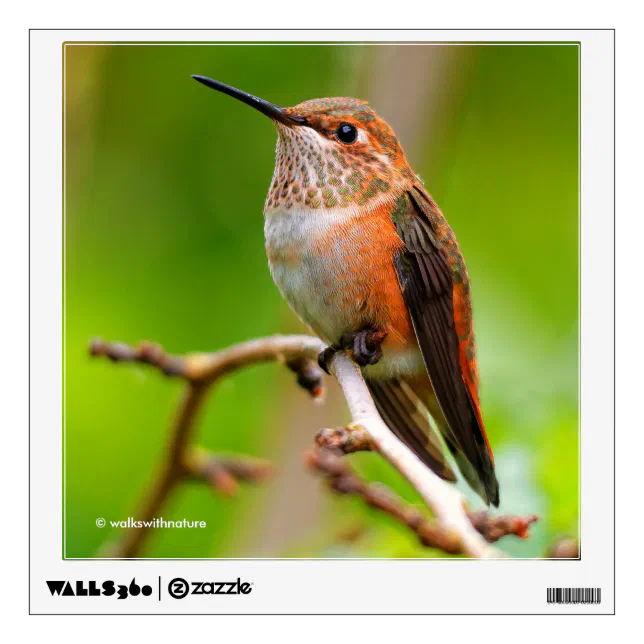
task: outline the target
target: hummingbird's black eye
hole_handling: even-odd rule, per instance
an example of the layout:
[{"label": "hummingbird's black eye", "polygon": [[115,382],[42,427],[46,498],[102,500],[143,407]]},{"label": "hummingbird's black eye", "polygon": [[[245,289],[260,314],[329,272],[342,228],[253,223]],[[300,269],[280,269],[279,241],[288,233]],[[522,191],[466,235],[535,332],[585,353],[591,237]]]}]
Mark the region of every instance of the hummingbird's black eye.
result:
[{"label": "hummingbird's black eye", "polygon": [[336,135],[340,141],[347,144],[351,144],[355,142],[357,138],[357,129],[352,125],[346,123],[342,123],[336,130]]}]

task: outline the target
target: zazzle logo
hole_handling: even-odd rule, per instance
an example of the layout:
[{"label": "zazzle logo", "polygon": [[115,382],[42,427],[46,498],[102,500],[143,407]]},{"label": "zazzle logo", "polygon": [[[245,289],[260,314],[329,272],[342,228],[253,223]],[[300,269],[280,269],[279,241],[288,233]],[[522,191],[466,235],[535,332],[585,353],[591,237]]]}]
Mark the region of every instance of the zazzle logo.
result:
[{"label": "zazzle logo", "polygon": [[243,582],[238,577],[236,581],[226,582],[189,582],[182,578],[176,578],[168,583],[168,592],[170,596],[176,599],[182,599],[189,595],[247,595],[251,593],[253,584],[252,582]]}]

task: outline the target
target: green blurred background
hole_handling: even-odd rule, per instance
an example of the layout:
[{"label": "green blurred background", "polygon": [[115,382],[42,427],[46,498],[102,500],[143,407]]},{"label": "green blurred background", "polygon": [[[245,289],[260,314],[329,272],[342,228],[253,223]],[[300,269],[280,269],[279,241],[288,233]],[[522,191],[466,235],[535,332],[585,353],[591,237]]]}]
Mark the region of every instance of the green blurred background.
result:
[{"label": "green blurred background", "polygon": [[[450,221],[466,258],[473,286],[484,417],[495,453],[501,489],[501,512],[541,515],[528,540],[507,537],[499,545],[514,556],[537,557],[560,535],[578,536],[578,46],[545,46],[252,46],[67,46],[65,50],[66,98],[66,343],[66,557],[94,557],[104,541],[117,539],[119,530],[95,527],[95,519],[123,520],[132,515],[161,461],[169,422],[180,393],[181,384],[144,368],[88,358],[87,347],[92,336],[134,343],[147,338],[173,352],[210,351],[256,336],[305,331],[272,284],[263,247],[262,205],[272,175],[276,132],[266,117],[191,80],[191,73],[211,76],[284,106],[321,96],[353,95],[366,99],[395,129],[410,161]],[[235,499],[224,499],[198,483],[181,487],[162,513],[165,519],[206,520],[207,530],[155,530],[143,555],[155,557],[435,557],[441,554],[421,547],[409,531],[354,499],[332,496],[303,465],[302,454],[319,428],[343,424],[348,416],[333,382],[325,406],[315,406],[283,367],[265,364],[226,379],[214,392],[200,427],[199,444],[218,452],[247,454],[272,460],[278,474],[262,487],[244,486]],[[421,502],[409,485],[374,453],[350,457],[363,475],[391,486],[412,503]]]}]

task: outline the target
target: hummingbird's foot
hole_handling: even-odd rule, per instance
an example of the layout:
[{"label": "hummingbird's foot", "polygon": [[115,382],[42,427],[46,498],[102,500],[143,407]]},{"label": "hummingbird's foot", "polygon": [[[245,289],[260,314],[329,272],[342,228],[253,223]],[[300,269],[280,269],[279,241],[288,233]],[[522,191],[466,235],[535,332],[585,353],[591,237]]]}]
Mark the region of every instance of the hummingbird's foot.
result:
[{"label": "hummingbird's foot", "polygon": [[359,366],[363,367],[376,364],[382,359],[383,355],[381,345],[384,340],[388,335],[387,331],[379,331],[372,329],[366,329],[356,332],[347,332],[342,335],[338,344],[330,346],[323,350],[318,356],[318,364],[327,374],[331,375],[330,370],[331,361],[336,352],[340,350],[347,350],[350,354],[352,358]]},{"label": "hummingbird's foot", "polygon": [[387,331],[380,331],[372,329],[364,329],[357,332],[350,332],[343,334],[340,340],[340,346],[344,349],[349,350],[353,359],[359,366],[363,367],[376,364],[382,359],[383,355],[381,345],[384,340],[388,335]]},{"label": "hummingbird's foot", "polygon": [[330,368],[331,359],[332,359],[339,347],[330,346],[319,353],[318,358],[318,364],[322,370],[326,372],[329,375],[331,375]]}]

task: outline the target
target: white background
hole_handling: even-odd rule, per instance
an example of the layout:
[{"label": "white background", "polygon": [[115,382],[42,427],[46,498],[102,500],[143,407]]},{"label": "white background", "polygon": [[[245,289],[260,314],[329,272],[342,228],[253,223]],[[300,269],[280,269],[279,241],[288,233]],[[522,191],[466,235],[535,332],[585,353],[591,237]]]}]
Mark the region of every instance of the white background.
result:
[{"label": "white background", "polygon": [[[35,31],[31,37],[31,299],[32,303],[31,438],[31,610],[35,613],[79,612],[186,613],[216,612],[227,613],[611,613],[613,609],[613,546],[612,391],[613,334],[612,291],[612,230],[610,226],[613,206],[613,33],[608,31],[571,32],[335,32],[298,34],[298,40],[353,41],[581,41],[582,135],[582,226],[581,427],[582,488],[581,493],[582,561],[538,560],[472,561],[463,560],[305,561],[214,560],[210,561],[62,561],[61,524],[61,349],[62,321],[51,314],[61,306],[61,272],[52,269],[61,265],[62,232],[59,205],[61,201],[61,45],[63,41],[203,41],[293,40],[290,32],[91,32]],[[241,597],[189,596],[179,602],[168,595],[132,598],[125,601],[102,597],[52,597],[45,580],[111,580],[127,585],[133,577],[157,588],[157,574],[167,583],[176,576],[195,581],[224,581],[238,578],[255,583],[251,594]],[[584,606],[548,605],[545,600],[546,587],[602,587],[602,604]],[[609,267],[592,260],[601,255]],[[601,291],[607,299],[595,297]]]},{"label": "white background", "polygon": [[[207,7],[185,0],[178,10],[158,3],[153,12],[145,5],[113,0],[108,15],[101,4],[75,2],[59,3],[32,2],[5,12],[3,23],[2,55],[3,100],[0,105],[3,127],[3,153],[0,157],[3,183],[3,233],[0,237],[0,269],[6,315],[2,317],[3,359],[0,382],[3,399],[3,430],[2,489],[13,493],[3,495],[3,517],[8,526],[0,535],[4,546],[3,581],[0,585],[0,602],[5,630],[29,637],[65,637],[67,641],[111,641],[147,637],[164,641],[198,633],[218,639],[264,639],[277,635],[284,641],[358,640],[386,641],[414,636],[488,642],[519,637],[522,642],[541,641],[554,633],[557,641],[578,640],[591,634],[599,640],[617,640],[634,622],[641,605],[641,571],[638,531],[642,524],[635,495],[641,496],[641,373],[636,325],[643,315],[640,293],[642,224],[641,175],[642,126],[641,25],[628,2],[597,3],[542,0],[537,11],[533,5],[508,1],[483,3],[466,0],[450,5],[444,3],[413,10],[402,0],[396,3],[396,10],[388,3],[372,2],[368,12],[325,11],[322,17],[316,5],[301,7],[296,11],[276,11],[271,2],[249,10],[248,6]],[[27,207],[27,28],[38,26],[199,26],[335,26],[339,22],[358,26],[411,25],[454,27],[527,27],[542,26],[617,27],[617,101],[618,253],[618,336],[617,341],[618,393],[618,452],[617,459],[618,503],[617,618],[559,619],[513,617],[469,618],[356,618],[330,617],[314,620],[293,617],[256,618],[240,620],[203,618],[123,621],[112,618],[27,618],[27,478],[26,474],[27,426]],[[50,315],[59,316],[59,305]]]}]

